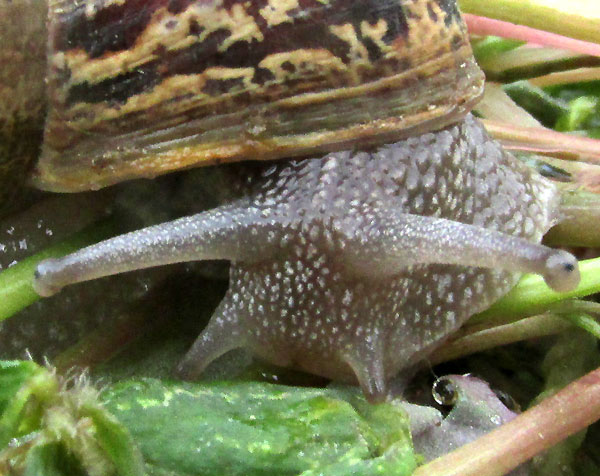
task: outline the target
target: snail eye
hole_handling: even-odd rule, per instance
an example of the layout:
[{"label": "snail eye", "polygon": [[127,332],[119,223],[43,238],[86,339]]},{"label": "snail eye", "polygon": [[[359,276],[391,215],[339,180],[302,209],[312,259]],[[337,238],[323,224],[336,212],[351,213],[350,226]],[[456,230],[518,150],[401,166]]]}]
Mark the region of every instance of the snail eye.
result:
[{"label": "snail eye", "polygon": [[520,413],[521,410],[520,405],[507,393],[501,390],[496,389],[492,389],[492,390],[496,396],[505,407],[514,412]]},{"label": "snail eye", "polygon": [[439,405],[446,406],[450,406],[454,405],[457,401],[459,396],[457,387],[450,379],[446,377],[442,377],[435,381],[432,387],[432,394],[434,399]]}]

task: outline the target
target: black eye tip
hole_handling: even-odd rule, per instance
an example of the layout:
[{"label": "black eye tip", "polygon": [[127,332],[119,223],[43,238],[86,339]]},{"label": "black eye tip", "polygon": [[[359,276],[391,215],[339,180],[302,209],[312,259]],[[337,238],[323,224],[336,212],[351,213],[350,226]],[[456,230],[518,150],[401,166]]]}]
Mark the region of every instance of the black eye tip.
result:
[{"label": "black eye tip", "polygon": [[573,272],[575,269],[575,265],[571,263],[566,263],[563,265],[563,269],[568,272]]}]

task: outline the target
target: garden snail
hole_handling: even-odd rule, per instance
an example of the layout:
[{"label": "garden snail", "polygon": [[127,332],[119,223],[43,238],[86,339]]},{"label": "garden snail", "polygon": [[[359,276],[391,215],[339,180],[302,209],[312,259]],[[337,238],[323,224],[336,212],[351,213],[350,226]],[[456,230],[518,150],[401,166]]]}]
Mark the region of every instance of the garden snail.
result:
[{"label": "garden snail", "polygon": [[370,402],[382,401],[387,393],[387,382],[401,370],[417,364],[474,313],[484,309],[510,289],[521,272],[539,272],[556,291],[571,290],[580,280],[574,256],[538,244],[544,232],[559,219],[559,196],[553,185],[521,164],[486,135],[481,124],[467,113],[482,93],[483,76],[474,61],[461,17],[453,0],[371,0],[135,1],[51,1],[49,6],[48,109],[40,158],[32,177],[38,187],[59,192],[93,189],[135,177],[148,177],[179,168],[231,160],[303,157],[298,159],[246,166],[241,197],[214,210],[117,237],[59,259],[40,263],[34,285],[40,295],[49,296],[65,285],[125,271],[186,260],[231,259],[230,289],[179,368],[180,374],[193,379],[213,360],[234,347],[246,347],[265,360],[343,381],[359,382]]}]

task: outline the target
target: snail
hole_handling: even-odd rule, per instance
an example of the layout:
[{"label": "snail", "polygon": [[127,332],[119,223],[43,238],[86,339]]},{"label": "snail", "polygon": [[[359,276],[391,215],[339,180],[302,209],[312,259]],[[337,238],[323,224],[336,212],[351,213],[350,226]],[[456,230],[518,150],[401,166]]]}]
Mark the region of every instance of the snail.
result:
[{"label": "snail", "polygon": [[36,187],[60,193],[96,189],[132,178],[151,177],[177,169],[249,159],[264,161],[239,165],[238,197],[212,210],[110,239],[60,259],[43,261],[37,268],[33,286],[41,296],[50,296],[69,284],[136,269],[189,260],[230,259],[230,288],[207,326],[177,369],[184,378],[197,378],[209,363],[232,348],[245,347],[264,360],[342,381],[359,383],[370,402],[385,400],[390,379],[424,359],[470,316],[484,309],[508,291],[523,272],[539,273],[555,291],[571,291],[579,281],[578,263],[571,254],[539,244],[544,233],[560,219],[560,197],[554,186],[501,148],[469,112],[482,94],[484,78],[473,58],[464,25],[454,0],[251,0],[89,1],[54,0],[48,5],[47,112],[41,151],[31,179]]}]

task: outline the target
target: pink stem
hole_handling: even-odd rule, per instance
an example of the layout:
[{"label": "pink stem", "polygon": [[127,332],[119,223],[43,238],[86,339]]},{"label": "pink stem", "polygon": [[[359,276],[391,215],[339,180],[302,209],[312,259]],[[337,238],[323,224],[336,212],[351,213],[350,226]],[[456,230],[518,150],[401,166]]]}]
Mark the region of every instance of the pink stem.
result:
[{"label": "pink stem", "polygon": [[524,41],[528,43],[537,44],[594,56],[600,56],[600,44],[593,43],[575,39],[525,26],[471,14],[462,14],[468,26],[470,33],[481,35],[494,35]]},{"label": "pink stem", "polygon": [[506,148],[517,150],[524,150],[560,154],[566,154],[570,159],[574,156],[583,161],[594,164],[600,164],[600,140],[557,132],[550,129],[516,126],[502,122],[487,120],[483,120],[486,129],[495,139],[501,141]]}]

